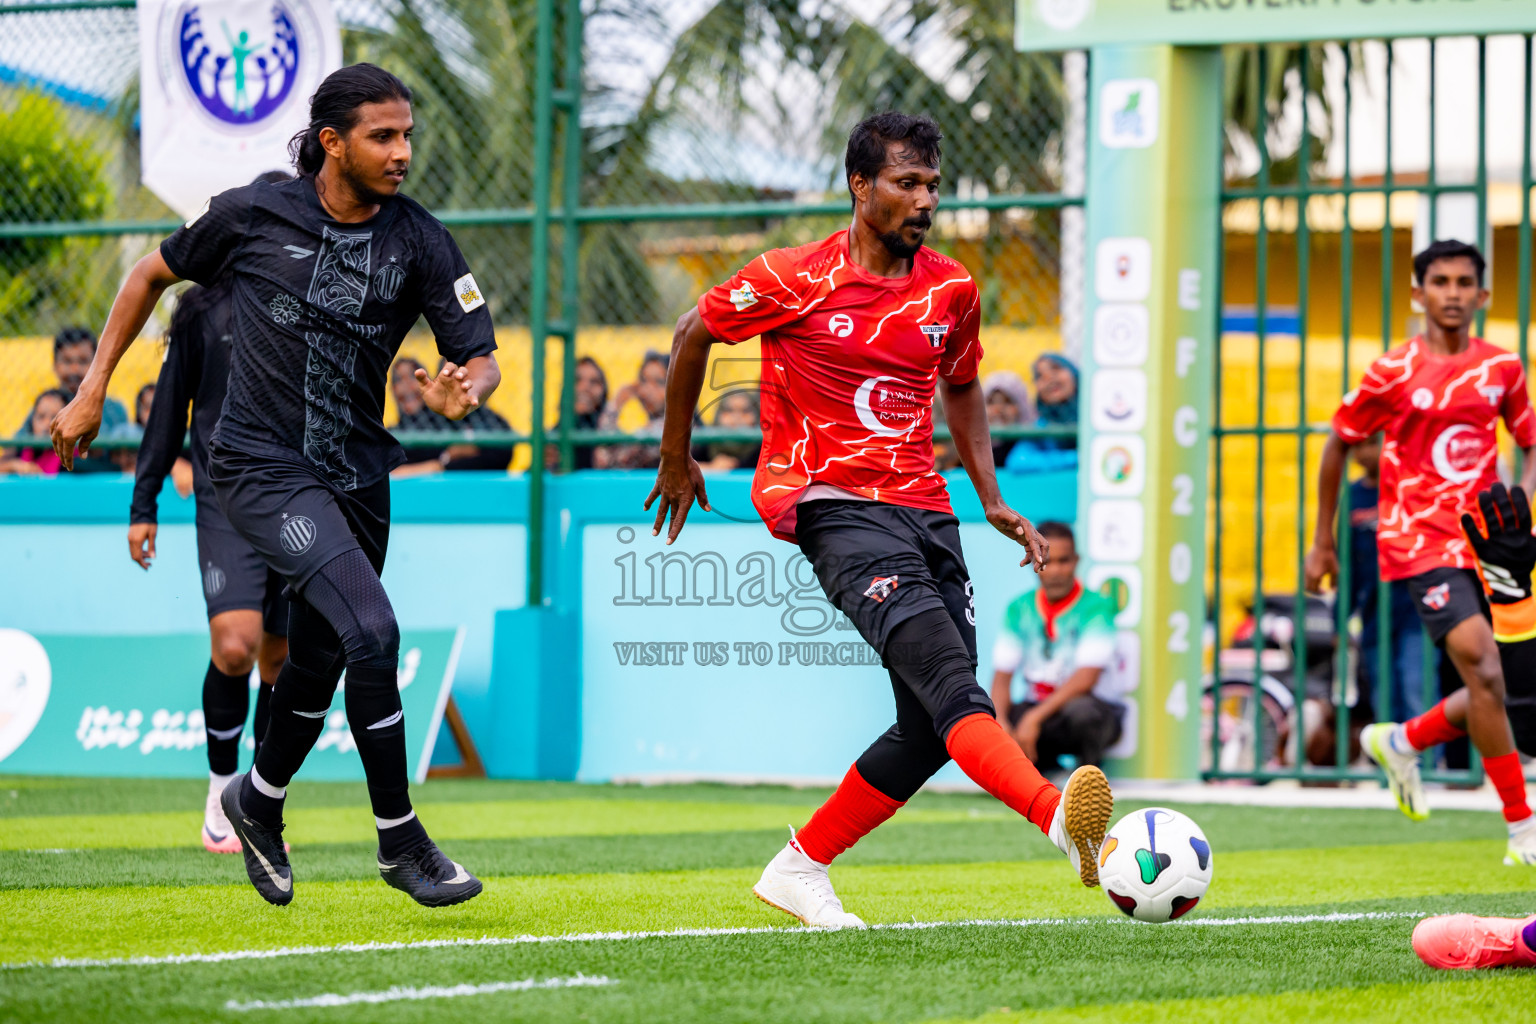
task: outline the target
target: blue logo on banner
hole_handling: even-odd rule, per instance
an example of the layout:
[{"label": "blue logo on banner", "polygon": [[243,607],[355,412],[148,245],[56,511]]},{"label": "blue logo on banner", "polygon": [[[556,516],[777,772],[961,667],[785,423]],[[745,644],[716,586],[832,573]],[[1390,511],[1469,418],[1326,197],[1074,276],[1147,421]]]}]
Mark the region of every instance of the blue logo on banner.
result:
[{"label": "blue logo on banner", "polygon": [[300,42],[291,11],[279,0],[270,4],[271,21],[255,31],[243,26],[232,26],[222,18],[216,26],[204,24],[199,5],[189,4],[182,9],[178,32],[181,64],[188,86],[205,111],[222,122],[234,125],[254,125],[277,111],[292,92],[298,75],[301,55]]}]

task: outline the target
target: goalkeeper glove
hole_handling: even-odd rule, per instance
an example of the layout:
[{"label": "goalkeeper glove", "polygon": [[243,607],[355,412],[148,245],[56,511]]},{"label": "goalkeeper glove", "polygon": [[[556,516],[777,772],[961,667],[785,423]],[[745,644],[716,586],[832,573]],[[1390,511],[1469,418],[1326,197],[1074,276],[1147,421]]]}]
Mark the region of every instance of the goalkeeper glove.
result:
[{"label": "goalkeeper glove", "polygon": [[1532,573],[1536,563],[1536,537],[1532,533],[1532,512],[1524,491],[1518,487],[1508,491],[1502,483],[1495,483],[1490,489],[1479,493],[1478,500],[1486,535],[1471,514],[1463,513],[1461,519],[1463,529],[1478,558],[1481,579],[1492,610],[1496,639],[1504,644],[1536,638],[1536,601],[1532,595]]}]

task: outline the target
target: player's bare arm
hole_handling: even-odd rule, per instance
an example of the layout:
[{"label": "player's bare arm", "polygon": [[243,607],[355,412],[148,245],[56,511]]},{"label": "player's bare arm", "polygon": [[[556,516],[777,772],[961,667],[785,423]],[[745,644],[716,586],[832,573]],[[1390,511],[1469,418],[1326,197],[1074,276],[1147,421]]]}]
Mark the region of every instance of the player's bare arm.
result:
[{"label": "player's bare arm", "polygon": [[156,249],[136,263],[116,296],[95,355],[76,396],[54,419],[51,432],[54,447],[65,469],[72,471],[76,444],[84,455],[99,432],[107,386],[122,356],[138,335],[164,291],[179,280]]},{"label": "player's bare arm", "polygon": [[983,392],[977,379],[961,385],[952,384],[940,377],[939,388],[953,442],[983,506],[988,522],[1005,536],[1026,548],[1029,555],[1019,563],[1021,567],[1033,563],[1036,572],[1041,572],[1049,555],[1049,542],[1038,533],[1031,522],[1004,503],[997,482]]},{"label": "player's bare arm", "polygon": [[462,366],[446,361],[435,377],[429,376],[424,369],[416,368],[415,377],[421,389],[422,398],[427,407],[451,420],[461,420],[486,400],[495,391],[501,380],[499,367],[493,355],[473,357]]},{"label": "player's bare arm", "polygon": [[670,512],[671,520],[666,543],[672,544],[682,529],[695,498],[705,510],[710,510],[702,470],[690,452],[693,413],[702,389],[710,348],[715,343],[697,309],[693,307],[680,318],[675,330],[667,381],[665,416],[656,482],[643,507],[648,512],[659,497],[652,534],[658,536]]},{"label": "player's bare arm", "polygon": [[1304,565],[1305,589],[1310,592],[1320,592],[1326,579],[1337,580],[1339,572],[1334,526],[1338,502],[1339,491],[1350,445],[1335,431],[1331,431],[1325,444],[1319,469],[1318,490],[1318,510],[1313,545],[1306,555]]}]

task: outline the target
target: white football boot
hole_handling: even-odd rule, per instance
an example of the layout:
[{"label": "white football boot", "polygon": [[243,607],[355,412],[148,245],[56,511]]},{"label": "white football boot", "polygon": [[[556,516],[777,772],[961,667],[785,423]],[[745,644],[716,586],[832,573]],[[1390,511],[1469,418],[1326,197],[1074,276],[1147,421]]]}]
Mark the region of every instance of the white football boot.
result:
[{"label": "white football boot", "polygon": [[221,805],[220,798],[223,788],[232,776],[212,776],[205,806],[205,817],[201,833],[202,843],[208,852],[237,854],[241,852],[240,843]]},{"label": "white football boot", "polygon": [[1107,778],[1098,767],[1083,764],[1068,779],[1048,832],[1049,837],[1067,857],[1086,887],[1099,886],[1099,855],[1113,811],[1113,796]]},{"label": "white football boot", "polygon": [[1529,866],[1536,867],[1536,815],[1509,826],[1509,840],[1503,863],[1508,866]]},{"label": "white football boot", "polygon": [[812,859],[802,851],[794,840],[791,828],[791,840],[765,868],[753,892],[761,901],[797,918],[807,927],[830,929],[867,927],[860,918],[845,911],[829,880],[828,866]]},{"label": "white football boot", "polygon": [[1420,821],[1427,819],[1430,813],[1420,774],[1419,755],[1408,743],[1404,726],[1396,723],[1376,723],[1365,727],[1360,734],[1361,746],[1369,758],[1383,769],[1390,789],[1402,813],[1412,820]]}]

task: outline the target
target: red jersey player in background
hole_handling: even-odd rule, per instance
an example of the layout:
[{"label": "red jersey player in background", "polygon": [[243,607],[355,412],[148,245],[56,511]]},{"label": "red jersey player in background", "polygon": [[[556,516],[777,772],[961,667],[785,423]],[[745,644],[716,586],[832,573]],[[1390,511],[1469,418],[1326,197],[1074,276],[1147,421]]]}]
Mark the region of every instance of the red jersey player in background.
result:
[{"label": "red jersey player in background", "polygon": [[975,614],[957,526],[932,454],[932,402],[940,395],[954,440],[991,525],[1029,551],[1021,565],[1043,566],[1049,547],[1027,520],[1005,504],[997,486],[979,369],[979,290],[962,265],[923,246],[937,201],[941,134],[933,120],[890,112],[866,118],[850,135],[844,163],[853,205],[852,225],[817,243],[765,253],[707,294],[679,320],[674,337],[658,478],[645,507],[659,500],[654,534],[671,518],[667,544],[675,540],[695,499],[709,510],[702,471],[688,452],[693,418],[711,346],[762,336],[761,419],[765,436],[753,486],[753,502],[773,535],[801,546],[827,595],[882,656],[895,692],[896,722],[859,757],[835,792],[766,868],[753,893],[812,927],[864,926],[843,908],[828,880],[828,863],[891,815],[952,757],[977,784],[1040,827],[1070,859],[1086,885],[1097,885],[1097,855],[1113,808],[1109,785],[1098,767],[1080,766],[1061,792],[1044,779],[997,722],[992,702],[976,680]]},{"label": "red jersey player in background", "polygon": [[1429,815],[1417,766],[1419,752],[1469,733],[1501,798],[1509,832],[1506,865],[1536,865],[1536,821],[1526,801],[1525,783],[1505,707],[1505,676],[1475,553],[1461,525],[1462,513],[1475,506],[1475,495],[1497,483],[1496,424],[1501,417],[1526,455],[1522,484],[1528,492],[1536,478],[1536,425],[1519,356],[1470,335],[1473,317],[1488,299],[1483,284],[1485,261],[1476,247],[1445,239],[1414,256],[1414,299],[1425,311],[1425,332],[1375,360],[1358,389],[1345,396],[1325,445],[1319,477],[1319,512],[1314,544],[1305,561],[1306,588],[1316,591],[1326,576],[1338,577],[1334,524],[1339,486],[1348,448],[1384,429],[1378,547],[1382,579],[1406,580],[1429,636],[1451,659],[1466,686],[1407,723],[1377,723],[1362,732],[1362,747],[1384,770],[1402,811],[1417,821]]}]

